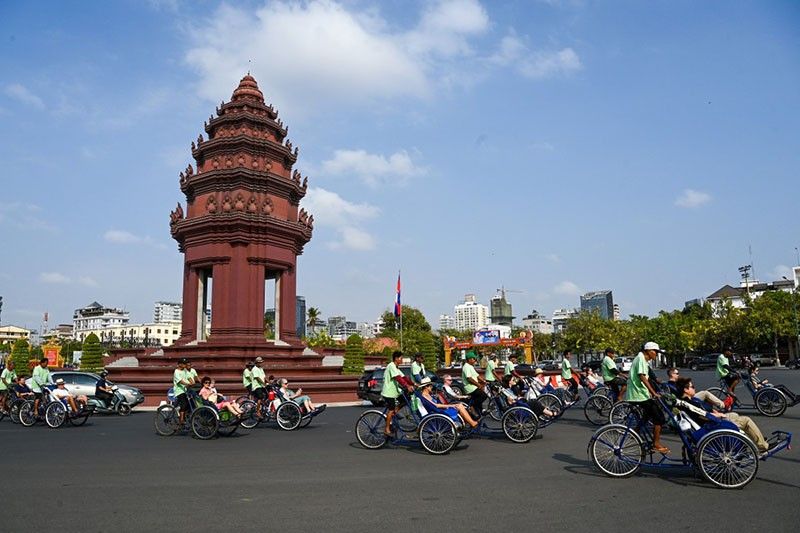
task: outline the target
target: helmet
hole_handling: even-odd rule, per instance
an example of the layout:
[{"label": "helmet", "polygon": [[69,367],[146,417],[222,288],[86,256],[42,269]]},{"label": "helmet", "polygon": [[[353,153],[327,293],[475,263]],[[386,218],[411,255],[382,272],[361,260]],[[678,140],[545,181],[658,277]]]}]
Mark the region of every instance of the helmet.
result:
[{"label": "helmet", "polygon": [[99,373],[99,374],[101,378],[104,378],[108,376],[108,371],[104,370]]}]

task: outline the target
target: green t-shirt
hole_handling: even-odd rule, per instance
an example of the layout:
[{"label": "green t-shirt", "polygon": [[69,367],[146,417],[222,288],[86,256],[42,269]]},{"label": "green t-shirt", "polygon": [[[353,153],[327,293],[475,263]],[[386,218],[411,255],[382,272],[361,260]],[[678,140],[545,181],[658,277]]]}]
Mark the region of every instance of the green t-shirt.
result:
[{"label": "green t-shirt", "polygon": [[37,365],[33,370],[32,377],[32,382],[31,389],[36,393],[41,393],[42,391],[41,386],[46,384],[51,381],[50,377],[50,373],[49,369]]},{"label": "green t-shirt", "polygon": [[625,401],[638,402],[650,399],[650,392],[642,381],[640,375],[649,376],[649,367],[645,358],[644,354],[640,352],[633,360],[631,365],[626,393]]},{"label": "green t-shirt", "polygon": [[617,376],[611,371],[617,368],[616,363],[612,357],[607,357],[607,356],[602,359],[601,367],[602,377],[605,383],[613,380]]},{"label": "green t-shirt", "polygon": [[186,370],[187,376],[187,378],[190,379],[194,380],[194,384],[199,382],[197,370],[193,368]]},{"label": "green t-shirt", "polygon": [[571,364],[568,358],[565,357],[562,362],[562,379],[566,380],[572,378]]},{"label": "green t-shirt", "polygon": [[717,359],[716,371],[717,379],[721,379],[729,374],[728,370],[723,367],[729,364],[729,360],[724,354],[720,354]]},{"label": "green t-shirt", "polygon": [[181,382],[184,381],[188,381],[189,375],[188,371],[176,368],[173,374],[173,392],[175,396],[187,393],[186,385]]},{"label": "green t-shirt", "polygon": [[414,361],[411,366],[412,380],[413,378],[415,382],[419,381],[415,378],[419,377],[419,379],[425,378],[425,369],[424,364],[420,364]]},{"label": "green t-shirt", "polygon": [[510,361],[507,361],[504,366],[504,375],[512,375],[513,372],[516,366],[515,364]]},{"label": "green t-shirt", "polygon": [[0,391],[5,391],[11,386],[12,386],[17,377],[17,375],[15,371],[5,368],[0,375]]},{"label": "green t-shirt", "polygon": [[243,386],[246,388],[251,386],[252,382],[252,374],[251,370],[246,368],[243,372]]},{"label": "green t-shirt", "polygon": [[464,363],[462,370],[462,378],[464,389],[465,394],[470,394],[476,390],[477,386],[470,382],[468,378],[471,378],[477,381],[479,376],[474,366],[468,363]]},{"label": "green t-shirt", "polygon": [[403,375],[402,371],[397,366],[393,361],[387,365],[384,374],[383,381],[383,385],[381,393],[382,396],[388,398],[396,398],[400,396],[401,392],[399,385],[394,378]]},{"label": "green t-shirt", "polygon": [[[255,366],[251,371],[251,390],[255,391],[256,390],[265,387],[266,379],[265,371],[261,368]],[[256,378],[260,378],[259,382]]]},{"label": "green t-shirt", "polygon": [[496,368],[496,363],[493,359],[489,359],[485,371],[485,380],[488,382],[492,382],[496,381],[496,379],[493,372]]}]

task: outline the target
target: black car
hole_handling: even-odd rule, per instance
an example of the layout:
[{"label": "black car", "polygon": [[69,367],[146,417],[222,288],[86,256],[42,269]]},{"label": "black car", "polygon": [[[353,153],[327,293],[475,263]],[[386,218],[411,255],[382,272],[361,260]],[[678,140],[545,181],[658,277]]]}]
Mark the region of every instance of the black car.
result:
[{"label": "black car", "polygon": [[699,370],[711,368],[716,368],[717,360],[720,354],[718,353],[711,353],[713,354],[708,354],[689,359],[686,361],[686,365],[689,369],[694,370]]},{"label": "black car", "polygon": [[[370,401],[373,405],[378,406],[384,405],[381,396],[385,367],[381,367],[365,371],[359,379],[357,393],[359,399]],[[454,375],[452,388],[459,394],[463,394],[463,386],[460,378]],[[440,384],[441,378],[431,371],[426,371],[426,377],[430,378],[432,382]],[[400,365],[400,370],[410,379],[411,373],[411,369],[410,365]]]}]

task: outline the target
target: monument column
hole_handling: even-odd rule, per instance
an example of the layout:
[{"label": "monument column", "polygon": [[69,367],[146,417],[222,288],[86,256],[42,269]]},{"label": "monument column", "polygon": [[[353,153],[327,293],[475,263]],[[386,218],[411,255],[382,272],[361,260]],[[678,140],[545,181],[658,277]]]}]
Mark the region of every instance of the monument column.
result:
[{"label": "monument column", "polygon": [[279,290],[281,307],[280,322],[280,339],[287,342],[297,340],[296,325],[296,274],[294,268],[289,267],[281,272],[280,277]]},{"label": "monument column", "polygon": [[198,278],[196,270],[188,264],[184,265],[183,287],[182,328],[180,339],[185,342],[190,342],[197,339],[196,335],[198,295]]}]

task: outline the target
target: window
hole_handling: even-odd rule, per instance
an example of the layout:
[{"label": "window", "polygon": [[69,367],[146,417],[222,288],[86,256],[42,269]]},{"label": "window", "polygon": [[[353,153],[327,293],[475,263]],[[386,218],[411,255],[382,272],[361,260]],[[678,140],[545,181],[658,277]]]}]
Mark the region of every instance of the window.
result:
[{"label": "window", "polygon": [[74,378],[73,382],[75,385],[90,386],[95,386],[97,381],[98,380],[89,375],[83,374],[73,374]]}]

